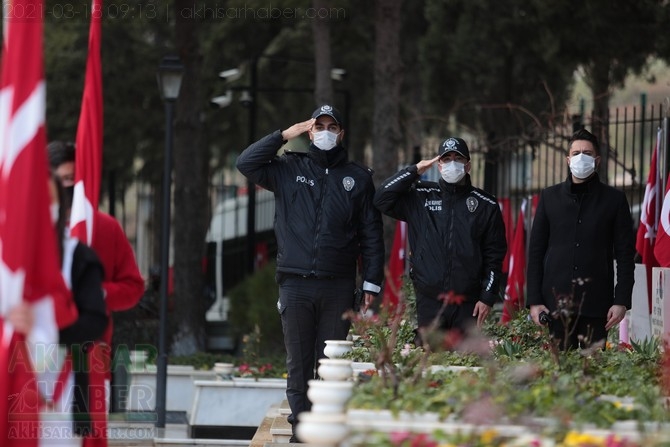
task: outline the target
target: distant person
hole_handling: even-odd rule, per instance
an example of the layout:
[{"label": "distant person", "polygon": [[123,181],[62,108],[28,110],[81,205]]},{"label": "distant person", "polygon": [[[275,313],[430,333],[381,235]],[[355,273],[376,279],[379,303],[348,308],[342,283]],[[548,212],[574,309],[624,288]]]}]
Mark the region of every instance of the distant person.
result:
[{"label": "distant person", "polygon": [[[122,228],[113,217],[96,209],[94,213],[91,247],[100,259],[104,268],[103,288],[108,316],[113,312],[129,310],[138,303],[144,292],[144,281],[139,271],[132,248]],[[95,417],[99,422],[95,435],[105,429],[107,406],[105,402],[105,388],[109,388],[111,378],[112,342],[113,329],[112,318],[102,338],[102,344],[96,345],[95,362],[92,366],[91,385],[95,391]],[[71,201],[74,193],[75,169],[75,147],[73,143],[61,141],[53,141],[47,145],[47,150],[50,166],[60,180],[66,192],[67,199]],[[103,447],[107,444],[103,441],[97,444],[87,444],[87,447],[94,445]]]},{"label": "distant person", "polygon": [[[472,185],[469,173],[471,169],[470,152],[464,139],[452,137],[442,141],[435,157],[404,168],[384,181],[376,192],[374,204],[382,213],[408,223],[410,276],[416,293],[417,319],[420,330],[429,327],[437,317],[438,328],[446,330],[456,330],[464,334],[475,325],[481,327],[494,304],[500,300],[502,264],[507,248],[503,219],[496,198]],[[438,182],[423,181],[419,178],[436,162],[442,176]],[[445,305],[443,299],[450,291],[454,299]]]},{"label": "distant person", "polygon": [[[64,224],[69,214],[69,206],[58,180],[53,176],[49,181],[49,191],[51,202],[51,216],[58,242],[59,258],[65,283],[72,293],[71,299],[76,306],[77,316],[73,323],[60,327],[57,346],[39,345],[33,354],[33,360],[37,365],[35,370],[38,399],[30,395],[32,387],[28,381],[18,394],[10,397],[12,410],[25,405],[36,405],[39,416],[39,427],[36,432],[41,435],[40,446],[75,447],[81,446],[83,436],[89,434],[92,428],[88,395],[90,391],[88,370],[86,360],[93,343],[101,337],[108,323],[102,289],[103,268],[93,250],[74,239],[69,238],[64,230]],[[45,321],[39,315],[44,313],[39,307],[23,302],[8,313],[8,320],[19,333],[27,334],[31,332],[36,321]],[[26,430],[31,419],[24,419],[25,426],[15,436],[33,431]],[[19,374],[25,373],[19,368]]]},{"label": "distant person", "polygon": [[[602,183],[596,171],[600,163],[600,147],[597,137],[584,128],[574,133],[568,142],[567,162],[571,172],[564,182],[544,189],[541,194],[531,230],[527,275],[527,306],[534,322],[539,325],[548,321],[550,332],[562,349],[587,347],[592,343],[606,340],[608,330],[620,323],[631,306],[634,271],[635,245],[629,204],[624,193]],[[614,260],[616,264],[616,279],[614,273]]]},{"label": "distant person", "polygon": [[[276,278],[280,289],[278,307],[281,318],[287,355],[287,399],[292,413],[288,418],[293,427],[292,442],[297,442],[295,432],[299,413],[310,410],[311,404],[307,397],[307,382],[315,377],[316,360],[324,357],[325,340],[346,339],[351,324],[341,316],[354,306],[354,293],[356,289],[357,261],[361,257],[364,298],[361,310],[365,311],[380,291],[383,278],[384,252],[381,216],[372,203],[375,190],[371,170],[348,159],[346,150],[341,144],[344,133],[340,112],[328,104],[315,109],[311,119],[293,125],[283,131],[277,130],[249,146],[238,158],[237,167],[248,179],[275,193],[275,230],[278,246]],[[277,155],[283,144],[306,132],[312,142],[307,153],[289,152]]]}]

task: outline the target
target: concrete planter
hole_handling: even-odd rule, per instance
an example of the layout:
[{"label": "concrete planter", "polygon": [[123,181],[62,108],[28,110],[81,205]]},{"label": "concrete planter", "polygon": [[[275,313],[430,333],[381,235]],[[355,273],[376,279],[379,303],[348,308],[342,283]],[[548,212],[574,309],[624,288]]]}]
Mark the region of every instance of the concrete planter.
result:
[{"label": "concrete planter", "polygon": [[195,395],[190,413],[189,423],[191,430],[191,438],[230,438],[243,439],[247,436],[251,437],[263,420],[270,407],[277,404],[286,398],[286,379],[259,379],[233,378],[233,380],[194,380]]},{"label": "concrete planter", "polygon": [[[195,370],[192,366],[168,365],[168,369],[166,397],[166,411],[175,411],[190,412],[196,391],[194,383],[195,380],[213,380],[217,378],[214,371]],[[129,386],[125,409],[127,411],[146,412],[155,410],[156,386],[156,370],[149,367],[140,371],[130,371],[129,376]]]}]

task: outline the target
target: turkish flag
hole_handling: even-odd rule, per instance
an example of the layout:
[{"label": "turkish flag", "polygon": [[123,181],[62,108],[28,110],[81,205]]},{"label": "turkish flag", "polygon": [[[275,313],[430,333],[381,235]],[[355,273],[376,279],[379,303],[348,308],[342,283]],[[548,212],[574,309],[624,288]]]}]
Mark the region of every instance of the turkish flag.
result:
[{"label": "turkish flag", "polygon": [[[58,343],[58,326],[66,326],[75,321],[77,314],[60,272],[56,234],[49,210],[50,201],[48,189],[49,170],[46,156],[45,115],[45,92],[42,39],[43,27],[41,14],[26,17],[26,11],[43,11],[42,0],[11,0],[4,3],[4,38],[2,50],[2,71],[0,77],[0,328],[0,442],[2,446],[36,446],[39,439],[28,430],[37,422],[37,392],[33,367],[26,353],[41,345]],[[9,311],[23,302],[31,303],[35,320],[32,331],[27,335],[16,333],[6,317]]]},{"label": "turkish flag", "polygon": [[511,245],[509,242],[512,241],[514,233],[512,209],[511,202],[509,198],[498,198],[498,203],[501,210],[502,215],[505,228],[505,235],[508,242],[508,247],[505,257],[503,261],[502,272],[507,274],[509,271],[509,266],[511,251]]},{"label": "turkish flag", "polygon": [[402,302],[402,296],[401,292],[403,280],[403,276],[405,273],[405,261],[407,238],[407,223],[403,221],[397,221],[393,244],[389,258],[383,297],[383,305],[390,310],[397,308],[398,304]]},{"label": "turkish flag", "polygon": [[[74,195],[70,219],[71,235],[84,243],[90,245],[92,240],[94,217],[98,205],[101,176],[103,137],[103,110],[101,60],[100,54],[101,38],[101,14],[92,13],[90,26],[88,55],[82,103],[76,137],[75,176]],[[102,0],[92,0],[91,12],[102,11]]]},{"label": "turkish flag", "polygon": [[658,262],[661,267],[670,267],[670,178],[668,178],[661,210],[658,223],[658,230],[654,248],[654,254]]},{"label": "turkish flag", "polygon": [[659,150],[659,146],[662,136],[662,130],[658,129],[656,145],[652,154],[649,173],[644,195],[636,240],[636,249],[642,258],[642,262],[646,268],[649,308],[650,313],[652,309],[652,285],[651,276],[653,267],[660,266],[654,254],[654,245],[656,236],[657,220],[657,211],[660,207],[658,203],[661,195],[660,187],[659,172],[657,166],[657,161]]},{"label": "turkish flag", "polygon": [[511,244],[511,248],[508,279],[505,291],[505,300],[503,306],[503,313],[500,322],[505,323],[509,322],[517,311],[523,308],[525,300],[524,298],[526,256],[525,252],[526,242],[525,222],[526,210],[528,201],[524,199],[517,219],[515,232]]},{"label": "turkish flag", "polygon": [[[75,175],[74,195],[70,220],[71,235],[90,246],[93,239],[94,217],[97,213],[101,176],[103,139],[103,108],[101,62],[100,52],[101,42],[101,14],[94,13],[102,10],[102,0],[92,0],[91,7],[92,12],[89,32],[88,53],[84,88],[76,138]],[[88,380],[89,392],[89,412],[92,422],[92,429],[89,436],[84,437],[83,447],[106,447],[107,413],[105,394],[106,380],[110,376],[109,359],[109,347],[96,343],[88,356],[89,368]]]}]

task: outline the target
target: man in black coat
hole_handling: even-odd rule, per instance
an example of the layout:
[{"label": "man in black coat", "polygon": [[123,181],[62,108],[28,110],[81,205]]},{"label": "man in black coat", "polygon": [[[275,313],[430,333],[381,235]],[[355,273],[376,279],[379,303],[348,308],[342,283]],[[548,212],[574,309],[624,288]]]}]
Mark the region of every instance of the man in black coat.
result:
[{"label": "man in black coat", "polygon": [[[565,181],[542,191],[531,231],[527,276],[527,306],[534,322],[539,325],[548,322],[552,337],[558,341],[561,349],[584,347],[607,338],[607,331],[622,321],[631,304],[634,279],[634,238],[629,204],[624,193],[600,182],[596,169],[600,162],[600,148],[597,137],[582,128],[570,138],[567,160],[571,172]],[[616,287],[614,273],[614,261],[616,261]]]}]

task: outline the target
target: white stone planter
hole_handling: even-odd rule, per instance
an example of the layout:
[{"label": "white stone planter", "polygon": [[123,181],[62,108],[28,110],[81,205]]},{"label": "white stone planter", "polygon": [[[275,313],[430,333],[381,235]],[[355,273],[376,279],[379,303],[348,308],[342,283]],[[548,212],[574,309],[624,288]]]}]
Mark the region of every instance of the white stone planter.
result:
[{"label": "white stone planter", "polygon": [[342,381],[352,379],[353,375],[352,361],[345,359],[320,359],[319,361],[318,374],[320,378],[326,381]]},{"label": "white stone planter", "polygon": [[336,381],[310,380],[308,383],[307,395],[312,403],[311,411],[315,413],[340,414],[344,413],[346,404],[352,395],[354,383],[350,381]]},{"label": "white stone planter", "polygon": [[329,359],[339,358],[353,349],[353,341],[343,340],[326,340],[325,343],[324,353]]},{"label": "white stone planter", "polygon": [[338,444],[347,437],[349,430],[346,421],[346,416],[343,414],[325,414],[310,412],[303,412],[298,416],[299,422],[297,426],[297,434],[300,440],[309,444],[327,446],[334,446]]},{"label": "white stone planter", "polygon": [[258,427],[263,420],[269,408],[285,399],[286,379],[259,379],[233,378],[233,380],[198,380],[194,381],[195,389],[195,395],[190,413],[189,423],[192,427],[197,426],[215,427],[219,426]]},{"label": "white stone planter", "polygon": [[[212,371],[195,370],[192,366],[168,365],[167,370],[166,405],[166,410],[190,412],[195,394],[194,380],[215,380],[217,375]],[[125,407],[126,411],[154,411],[156,404],[155,400],[156,394],[156,373],[155,368],[148,368],[142,371],[129,371],[129,386],[127,399]]]}]

